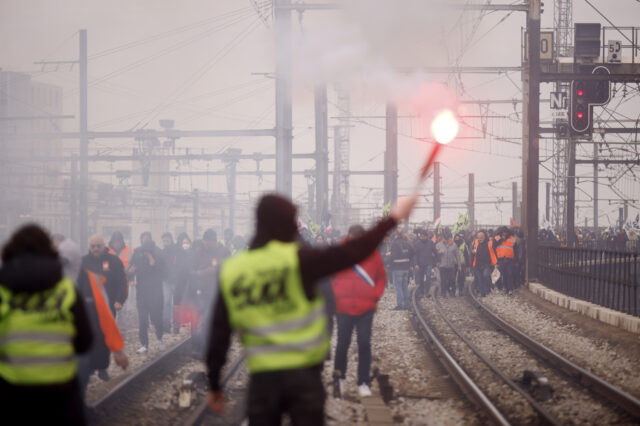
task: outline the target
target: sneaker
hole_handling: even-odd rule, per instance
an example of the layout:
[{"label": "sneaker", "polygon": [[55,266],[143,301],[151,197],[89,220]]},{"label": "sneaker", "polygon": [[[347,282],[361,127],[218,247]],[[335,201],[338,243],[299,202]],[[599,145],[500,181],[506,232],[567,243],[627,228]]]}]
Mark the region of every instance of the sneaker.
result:
[{"label": "sneaker", "polygon": [[396,311],[403,310],[404,308],[400,306],[397,306],[392,309],[392,310]]},{"label": "sneaker", "polygon": [[147,346],[142,346],[135,352],[138,354],[144,354],[148,352],[148,350]]},{"label": "sneaker", "polygon": [[160,351],[164,351],[166,350],[166,346],[164,342],[163,341],[159,341],[158,346],[158,347]]},{"label": "sneaker", "polygon": [[365,397],[372,396],[372,393],[369,387],[366,383],[364,383],[358,386],[358,392],[360,397]]},{"label": "sneaker", "polygon": [[102,370],[98,370],[98,377],[105,382],[110,380],[110,377],[106,369],[100,369]]}]

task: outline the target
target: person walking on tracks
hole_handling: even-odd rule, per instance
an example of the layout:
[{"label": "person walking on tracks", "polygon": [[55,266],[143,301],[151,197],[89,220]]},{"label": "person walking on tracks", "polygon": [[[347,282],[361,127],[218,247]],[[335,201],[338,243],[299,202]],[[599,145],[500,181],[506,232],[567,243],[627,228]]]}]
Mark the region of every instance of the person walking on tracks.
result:
[{"label": "person walking on tracks", "polygon": [[394,310],[409,310],[409,293],[408,289],[409,279],[409,272],[411,268],[411,262],[414,253],[412,245],[408,242],[404,233],[399,229],[395,231],[391,244],[390,251],[392,282],[396,293],[397,305]]},{"label": "person walking on tracks", "polygon": [[297,238],[296,208],[289,200],[277,195],[265,195],[260,201],[257,208],[256,233],[249,249],[225,261],[220,271],[219,292],[213,316],[206,360],[210,390],[208,400],[210,408],[217,413],[225,410],[225,398],[220,386],[220,375],[229,347],[232,330],[238,332],[246,353],[250,377],[247,408],[250,424],[280,425],[282,414],[288,413],[294,425],[320,425],[324,423],[324,408],[325,392],[321,377],[322,366],[329,349],[324,304],[315,284],[322,278],[354,265],[370,256],[386,234],[400,221],[408,217],[416,201],[416,196],[402,201],[394,207],[389,217],[364,234],[341,245],[321,249],[299,246],[294,242]]},{"label": "person walking on tracks", "polygon": [[415,276],[417,288],[416,295],[422,295],[426,297],[430,297],[430,288],[432,271],[438,260],[438,253],[432,239],[433,235],[424,229],[418,230],[418,238],[414,243],[414,253],[413,266],[415,270]]},{"label": "person walking on tracks", "polygon": [[473,268],[474,280],[476,289],[481,297],[488,295],[491,291],[491,268],[496,265],[497,259],[490,240],[487,239],[484,231],[477,232],[477,238],[473,244]]},{"label": "person walking on tracks", "polygon": [[140,237],[141,246],[135,249],[129,270],[136,275],[136,303],[138,311],[140,348],[136,352],[142,354],[148,352],[149,342],[148,332],[149,318],[153,324],[160,350],[164,350],[163,334],[164,330],[163,321],[163,289],[162,285],[166,271],[164,260],[160,251],[153,241],[150,232],[143,232]]},{"label": "person walking on tracks", "polygon": [[[78,279],[78,286],[86,297],[91,295],[93,283],[99,283],[99,290],[104,293],[106,305],[109,309],[111,317],[116,318],[116,313],[122,309],[127,297],[128,284],[122,261],[116,255],[109,253],[102,236],[94,235],[89,239],[89,253],[82,257],[81,269]],[[91,374],[94,368],[98,370],[98,376],[105,381],[109,381],[109,376],[106,370],[109,364],[109,354],[105,347],[104,351],[93,351]],[[85,281],[91,281],[91,286]],[[93,346],[100,346],[99,342]],[[113,351],[118,352],[121,347]],[[101,354],[106,352],[106,356]]]},{"label": "person walking on tracks", "polygon": [[[358,353],[358,392],[360,396],[371,396],[370,383],[371,349],[371,333],[374,314],[377,308],[377,304],[383,294],[386,282],[386,274],[381,255],[375,250],[369,257],[362,262],[340,272],[332,278],[333,289],[335,294],[336,306],[336,316],[338,329],[337,344],[335,354],[335,370],[340,373],[340,393],[343,393],[343,384],[346,377],[347,361],[347,355],[354,327],[357,335]],[[347,240],[351,240],[360,236],[366,231],[359,225],[354,225],[349,228]]]},{"label": "person walking on tracks", "polygon": [[0,397],[4,424],[51,424],[80,425],[85,424],[80,386],[77,379],[77,363],[74,355],[86,352],[90,348],[93,338],[86,310],[70,278],[64,277],[62,265],[49,237],[43,229],[36,225],[26,225],[15,232],[2,250],[2,267],[0,271]]}]

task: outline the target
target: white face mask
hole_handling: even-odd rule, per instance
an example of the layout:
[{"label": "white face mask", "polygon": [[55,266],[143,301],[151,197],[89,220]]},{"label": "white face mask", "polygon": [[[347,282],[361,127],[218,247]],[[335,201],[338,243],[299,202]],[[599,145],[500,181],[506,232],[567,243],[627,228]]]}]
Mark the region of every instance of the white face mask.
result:
[{"label": "white face mask", "polygon": [[185,242],[182,245],[183,250],[187,250],[190,249],[191,245],[189,243]]}]

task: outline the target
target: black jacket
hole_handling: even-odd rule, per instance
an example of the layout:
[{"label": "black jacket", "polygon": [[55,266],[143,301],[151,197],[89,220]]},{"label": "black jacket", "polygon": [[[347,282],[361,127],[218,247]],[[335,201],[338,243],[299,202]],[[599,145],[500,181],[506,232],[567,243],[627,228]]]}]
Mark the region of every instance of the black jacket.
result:
[{"label": "black jacket", "polygon": [[391,246],[390,266],[392,271],[402,271],[406,270],[408,271],[411,265],[411,261],[414,256],[414,250],[410,243],[402,238],[397,238],[392,241]]},{"label": "black jacket", "polygon": [[112,312],[115,313],[114,303],[118,302],[123,305],[127,297],[127,279],[122,261],[115,255],[108,253],[108,248],[97,258],[90,253],[82,257],[81,270],[77,283],[85,276],[84,270],[88,270],[97,274],[102,275],[106,278],[105,284],[105,289],[107,293],[109,306]]},{"label": "black jacket", "polygon": [[435,244],[432,240],[428,239],[424,240],[418,239],[414,243],[413,250],[414,248],[413,264],[422,267],[429,266],[427,265],[435,266],[438,261],[438,254],[436,249]]},{"label": "black jacket", "polygon": [[[162,284],[166,274],[166,265],[161,250],[152,242],[146,245],[136,248],[132,257],[131,264],[135,266],[135,272],[137,291],[137,296],[140,297],[143,293],[146,294],[158,292],[162,292]],[[154,265],[151,265],[145,253],[149,252],[155,261]]]}]

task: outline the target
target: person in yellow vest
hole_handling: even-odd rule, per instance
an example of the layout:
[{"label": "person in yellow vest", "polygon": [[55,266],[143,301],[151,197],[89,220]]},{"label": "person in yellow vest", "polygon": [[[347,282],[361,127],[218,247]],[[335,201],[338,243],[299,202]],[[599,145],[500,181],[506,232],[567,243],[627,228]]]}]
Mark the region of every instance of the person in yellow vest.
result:
[{"label": "person in yellow vest", "polygon": [[0,397],[3,424],[48,424],[81,425],[85,423],[81,393],[77,377],[77,362],[75,356],[90,349],[93,337],[83,301],[76,291],[70,277],[63,278],[62,264],[47,233],[39,226],[31,224],[21,228],[14,233],[2,250],[2,267],[0,271]]},{"label": "person in yellow vest", "polygon": [[515,261],[515,250],[516,238],[508,228],[503,227],[499,229],[500,239],[496,241],[495,250],[499,269],[501,274],[502,286],[507,293],[507,294],[511,295],[515,287],[514,273]]},{"label": "person in yellow vest", "polygon": [[324,423],[324,407],[325,393],[321,377],[322,366],[330,347],[324,301],[317,288],[320,279],[359,263],[371,255],[387,233],[402,220],[408,218],[416,202],[416,197],[404,199],[392,209],[390,216],[362,235],[341,245],[322,248],[302,247],[297,244],[297,209],[289,200],[277,195],[264,195],[258,204],[256,216],[256,232],[248,250],[226,260],[222,265],[219,275],[219,288],[210,331],[206,360],[210,390],[208,400],[210,408],[217,413],[225,410],[225,398],[220,386],[220,372],[225,362],[232,332],[237,332],[245,349],[250,377],[248,401],[249,424],[280,424],[282,415],[287,413],[294,425],[320,425]]}]

